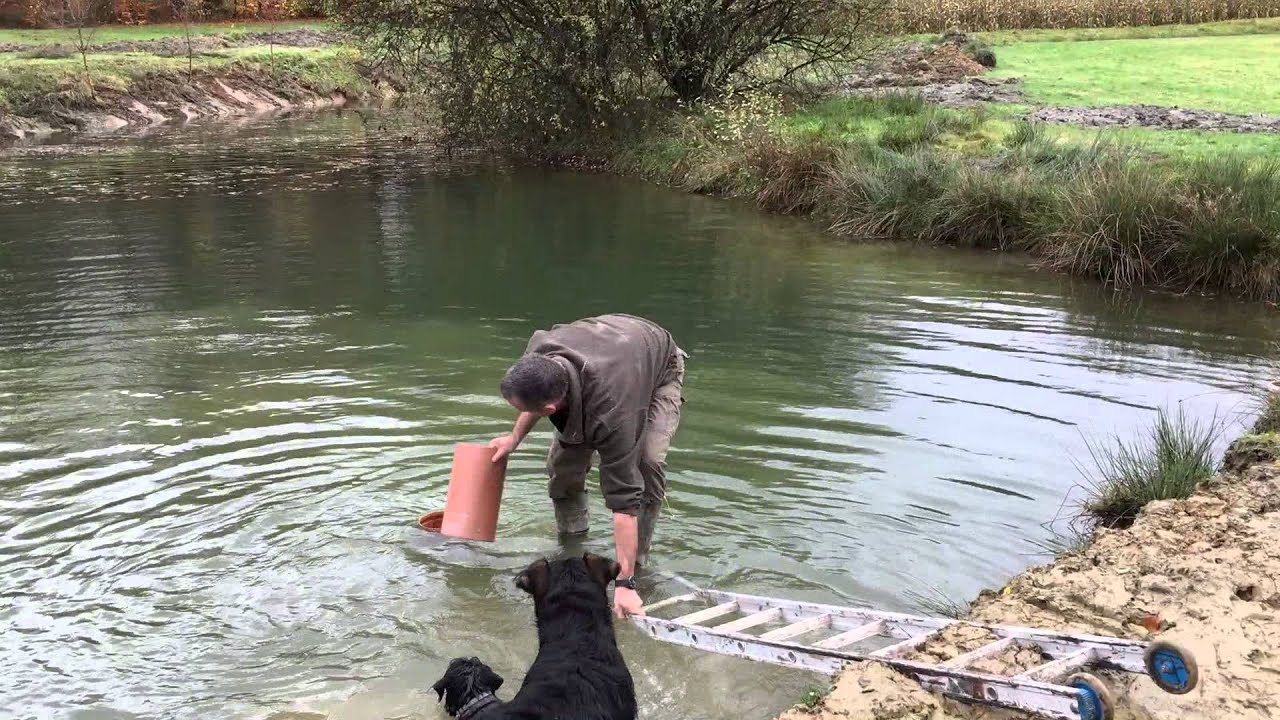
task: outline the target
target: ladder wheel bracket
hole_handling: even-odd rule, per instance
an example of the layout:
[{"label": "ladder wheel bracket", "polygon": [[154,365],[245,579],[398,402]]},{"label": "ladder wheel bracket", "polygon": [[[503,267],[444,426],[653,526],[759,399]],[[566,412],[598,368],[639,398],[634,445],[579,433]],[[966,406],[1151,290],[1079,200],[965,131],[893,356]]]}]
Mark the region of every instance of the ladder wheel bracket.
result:
[{"label": "ladder wheel bracket", "polygon": [[1067,685],[1077,690],[1077,699],[1076,703],[1080,720],[1112,720],[1114,716],[1114,701],[1110,691],[1104,683],[1097,677],[1088,673],[1078,673],[1071,676],[1068,680]]},{"label": "ladder wheel bracket", "polygon": [[1156,640],[1149,645],[1144,655],[1144,665],[1149,676],[1158,687],[1167,692],[1174,694],[1185,694],[1198,685],[1198,666],[1191,652],[1179,644],[1165,640]]}]

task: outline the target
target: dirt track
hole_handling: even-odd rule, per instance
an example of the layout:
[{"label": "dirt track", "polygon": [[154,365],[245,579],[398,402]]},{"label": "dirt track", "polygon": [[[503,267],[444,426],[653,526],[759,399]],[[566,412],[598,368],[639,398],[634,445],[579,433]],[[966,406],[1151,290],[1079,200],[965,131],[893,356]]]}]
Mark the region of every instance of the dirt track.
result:
[{"label": "dirt track", "polygon": [[[1192,650],[1200,667],[1200,686],[1184,696],[1165,694],[1143,675],[1104,675],[1118,701],[1118,720],[1269,720],[1280,716],[1280,465],[1273,460],[1220,477],[1187,500],[1152,503],[1129,531],[1103,531],[1087,549],[1018,576],[1001,591],[978,599],[969,620],[1077,631],[1146,640],[1154,637],[1141,624],[1146,615],[1159,619],[1157,636],[1175,641]],[[1031,716],[946,703],[879,664],[848,668],[820,709],[788,712],[782,720],[818,719],[939,720],[946,718],[1026,718]],[[953,635],[923,649],[936,660],[962,653],[975,639]],[[1010,657],[1009,662],[986,670],[1013,670],[1036,658]],[[1229,458],[1227,467],[1240,467]]]}]

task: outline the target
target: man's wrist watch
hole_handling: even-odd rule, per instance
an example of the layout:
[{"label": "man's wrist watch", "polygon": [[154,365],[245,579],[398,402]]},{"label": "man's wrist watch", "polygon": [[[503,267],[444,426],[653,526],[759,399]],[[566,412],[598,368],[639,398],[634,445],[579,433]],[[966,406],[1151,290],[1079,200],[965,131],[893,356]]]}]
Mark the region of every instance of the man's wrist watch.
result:
[{"label": "man's wrist watch", "polygon": [[633,575],[629,577],[623,578],[620,577],[614,580],[615,587],[626,588],[635,591],[637,586]]}]

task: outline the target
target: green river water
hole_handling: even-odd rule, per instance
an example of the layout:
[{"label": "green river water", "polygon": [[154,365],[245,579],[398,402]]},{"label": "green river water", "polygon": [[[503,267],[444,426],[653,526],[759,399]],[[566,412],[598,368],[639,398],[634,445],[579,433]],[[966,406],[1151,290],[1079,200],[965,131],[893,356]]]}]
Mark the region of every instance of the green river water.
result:
[{"label": "green river water", "polygon": [[[666,325],[690,354],[684,421],[670,458],[671,507],[655,542],[655,569],[718,589],[916,611],[921,593],[963,600],[1046,558],[1040,547],[1087,458],[1085,437],[1136,432],[1162,404],[1239,422],[1265,378],[1278,325],[1267,309],[1227,301],[1112,293],[1092,283],[1029,271],[1019,259],[953,251],[837,243],[805,223],[762,215],[743,203],[714,200],[607,176],[490,167],[436,157],[363,125],[357,116],[337,114],[20,151],[0,161],[0,718],[129,718],[444,718],[429,688],[452,656],[478,654],[506,676],[509,697],[535,652],[531,604],[511,583],[517,569],[558,549],[541,469],[546,427],[513,459],[496,543],[443,542],[416,529],[414,517],[443,504],[452,444],[500,435],[513,418],[495,388],[533,329],[610,310],[646,315]],[[766,720],[821,678],[658,644],[626,624],[618,632],[648,720]],[[609,552],[608,518],[597,497],[591,548]],[[680,584],[657,577],[647,600],[679,592]]]}]

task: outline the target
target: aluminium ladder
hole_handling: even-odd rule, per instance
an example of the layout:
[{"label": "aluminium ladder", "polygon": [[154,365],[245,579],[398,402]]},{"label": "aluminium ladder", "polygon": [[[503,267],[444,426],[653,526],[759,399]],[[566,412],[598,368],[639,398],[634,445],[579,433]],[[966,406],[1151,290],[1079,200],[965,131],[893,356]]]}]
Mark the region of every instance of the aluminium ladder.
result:
[{"label": "aluminium ladder", "polygon": [[[979,624],[947,619],[777,599],[710,590],[699,590],[646,606],[646,617],[632,617],[633,622],[655,639],[715,653],[834,675],[849,661],[879,661],[912,678],[925,688],[965,702],[1024,710],[1061,720],[1107,720],[1113,712],[1109,691],[1095,676],[1077,672],[1089,667],[1147,674],[1165,691],[1180,694],[1190,691],[1198,679],[1192,655],[1172,642],[1147,643],[1101,636],[1060,633],[1020,627]],[[939,664],[904,657],[955,625],[976,627],[991,633],[994,641]],[[1010,677],[971,670],[971,664],[1016,647],[1037,647],[1050,661]],[[699,606],[673,619],[656,618],[652,613],[684,605]],[[1070,675],[1066,685],[1058,682]]]}]

